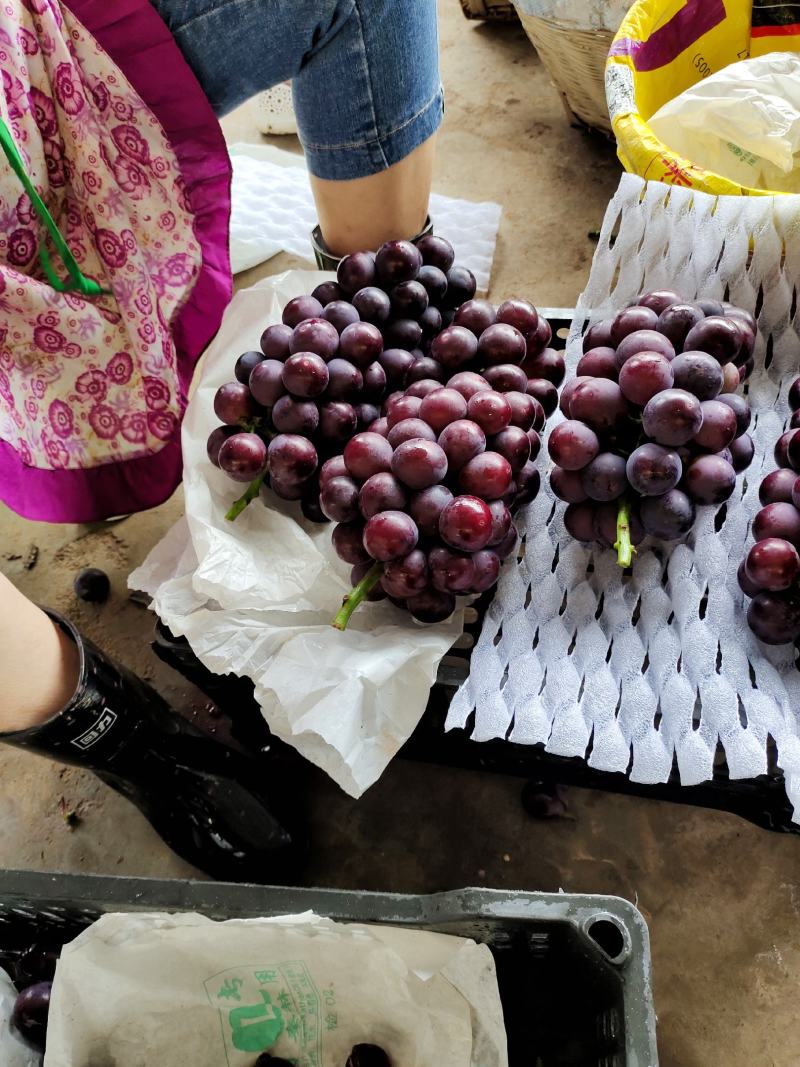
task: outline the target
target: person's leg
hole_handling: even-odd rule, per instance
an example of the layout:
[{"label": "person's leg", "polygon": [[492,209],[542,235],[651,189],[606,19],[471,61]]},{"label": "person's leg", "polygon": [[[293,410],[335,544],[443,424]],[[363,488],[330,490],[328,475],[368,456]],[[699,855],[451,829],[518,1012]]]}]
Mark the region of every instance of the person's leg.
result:
[{"label": "person's leg", "polygon": [[79,656],[76,646],[46,614],[20,593],[8,579],[0,573],[0,719],[0,733],[29,729],[49,719],[68,703],[78,685],[79,675]]},{"label": "person's leg", "polygon": [[387,239],[416,236],[424,224],[430,188],[434,140],[443,110],[439,71],[435,0],[198,0],[153,0],[218,114],[223,115],[258,92],[291,78],[300,137],[305,151],[325,245],[336,254],[379,245]]}]

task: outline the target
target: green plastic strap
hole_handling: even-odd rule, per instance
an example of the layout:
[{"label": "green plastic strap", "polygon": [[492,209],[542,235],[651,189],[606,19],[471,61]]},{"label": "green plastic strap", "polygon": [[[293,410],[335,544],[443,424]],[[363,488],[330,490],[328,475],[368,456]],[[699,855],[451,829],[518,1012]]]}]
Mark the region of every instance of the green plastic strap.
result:
[{"label": "green plastic strap", "polygon": [[66,268],[70,277],[68,281],[62,281],[55,271],[44,243],[40,243],[39,257],[50,284],[59,292],[77,291],[86,296],[97,296],[110,293],[96,282],[85,277],[46,206],[27,174],[24,163],[6,123],[0,117],[0,144],[10,165],[19,178],[40,219],[50,234],[58,254]]}]

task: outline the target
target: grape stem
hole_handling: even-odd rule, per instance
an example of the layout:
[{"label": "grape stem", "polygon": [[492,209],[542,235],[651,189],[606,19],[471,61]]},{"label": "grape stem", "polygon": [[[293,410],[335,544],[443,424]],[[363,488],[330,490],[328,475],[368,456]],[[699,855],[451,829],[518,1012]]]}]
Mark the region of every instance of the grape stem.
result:
[{"label": "grape stem", "polygon": [[225,516],[226,520],[232,522],[242,513],[252,500],[258,496],[266,475],[266,471],[250,482],[245,491],[230,507]]},{"label": "grape stem", "polygon": [[342,606],[332,622],[332,626],[341,631],[345,630],[353,613],[367,596],[380,579],[383,572],[383,564],[377,561],[343,599]]},{"label": "grape stem", "polygon": [[618,507],[616,531],[617,537],[614,547],[617,551],[619,565],[623,568],[631,567],[634,549],[630,538],[630,509],[627,501],[622,499]]}]

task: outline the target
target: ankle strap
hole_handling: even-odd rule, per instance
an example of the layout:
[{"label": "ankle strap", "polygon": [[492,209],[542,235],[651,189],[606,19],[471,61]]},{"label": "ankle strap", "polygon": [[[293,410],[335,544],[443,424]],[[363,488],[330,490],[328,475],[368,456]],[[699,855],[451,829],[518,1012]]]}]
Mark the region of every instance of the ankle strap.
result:
[{"label": "ankle strap", "polygon": [[[319,269],[335,272],[342,257],[333,254],[328,251],[323,239],[320,226],[318,224],[311,232],[311,242],[314,253],[315,260]],[[430,235],[433,231],[433,224],[429,214],[426,219],[424,227],[418,234],[411,238],[412,242],[416,242],[425,236]]]}]

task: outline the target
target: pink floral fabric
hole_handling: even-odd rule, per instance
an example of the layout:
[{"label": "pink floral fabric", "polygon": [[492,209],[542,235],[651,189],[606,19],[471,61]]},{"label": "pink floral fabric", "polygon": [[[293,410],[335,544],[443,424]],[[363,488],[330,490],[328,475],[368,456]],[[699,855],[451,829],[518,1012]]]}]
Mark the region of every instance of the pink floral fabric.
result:
[{"label": "pink floral fabric", "polygon": [[0,12],[0,108],[33,180],[86,276],[96,280],[113,295],[89,299],[73,293],[60,294],[47,283],[38,259],[39,244],[46,239],[55,265],[60,264],[34,211],[11,168],[0,166],[0,439],[11,445],[25,465],[48,470],[82,469],[153,455],[173,439],[185,405],[170,328],[198,278],[203,258],[178,164],[162,127],[132,86],[76,18],[55,0],[6,0]]}]

